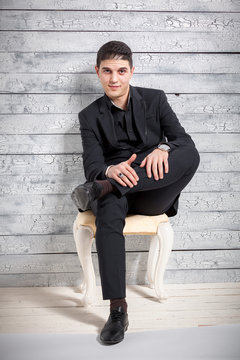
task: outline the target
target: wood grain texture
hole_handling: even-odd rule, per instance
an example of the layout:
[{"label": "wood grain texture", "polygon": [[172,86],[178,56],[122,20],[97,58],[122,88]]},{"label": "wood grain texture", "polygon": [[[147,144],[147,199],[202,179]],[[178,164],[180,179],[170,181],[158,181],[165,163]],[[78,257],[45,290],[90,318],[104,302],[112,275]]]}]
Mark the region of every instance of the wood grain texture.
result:
[{"label": "wood grain texture", "polygon": [[[64,154],[81,153],[82,151],[81,141],[79,134],[67,135],[69,134],[59,135],[54,134],[52,135],[0,135],[0,154],[59,154],[66,153]],[[220,152],[229,153],[240,152],[239,134],[191,134],[192,138],[200,152]]]},{"label": "wood grain texture", "polygon": [[[82,158],[81,154],[74,154],[70,155],[64,154],[59,155],[53,154],[48,155],[0,155],[0,159],[2,175],[26,175],[30,174],[35,175],[50,174],[49,176],[55,175],[62,176],[66,174],[72,174],[73,177],[77,176],[77,180],[83,173]],[[239,153],[223,153],[201,153],[200,156],[201,160],[197,171],[209,173],[210,172],[220,173],[225,172],[239,172],[240,170]]]},{"label": "wood grain texture", "polygon": [[[20,273],[22,274],[14,274],[0,275],[0,283],[1,287],[6,287],[43,286],[47,287],[52,286],[79,286],[82,280],[82,273],[80,268],[78,272],[70,273],[69,271],[65,273],[48,273],[32,274]],[[199,283],[228,282],[240,282],[240,269],[221,269],[217,269],[205,270],[194,269],[188,270],[179,270],[181,269],[173,270],[166,270],[164,277],[166,284],[182,284]],[[143,273],[132,273],[126,272],[126,280],[128,285],[141,284],[147,284],[146,273],[145,268]],[[100,278],[97,272],[96,278],[97,285],[100,286]]]},{"label": "wood grain texture", "polygon": [[[156,74],[160,73],[164,74],[179,73],[199,74],[203,73],[216,74],[239,74],[240,70],[240,54],[231,54],[215,53],[216,54],[195,53],[133,53],[133,63],[135,67],[135,74],[139,73]],[[0,63],[4,72],[23,73],[61,73],[71,73],[75,74],[78,73],[95,74],[96,52],[92,53],[71,52],[71,54],[63,52],[58,53],[46,52],[37,53],[11,52],[0,53]]]},{"label": "wood grain texture", "polygon": [[97,31],[112,31],[116,32],[123,31],[134,32],[139,31],[143,32],[160,31],[206,32],[238,32],[240,27],[239,16],[237,13],[212,13],[166,12],[148,12],[140,11],[136,12],[132,11],[123,14],[119,12],[107,11],[98,11],[98,17],[95,12],[87,11],[63,11],[59,12],[55,11],[24,11],[20,10],[16,11],[2,10],[0,14],[0,30],[11,30],[18,31],[26,30],[31,31],[35,30],[40,31]]},{"label": "wood grain texture", "polygon": [[[2,287],[17,286],[44,286],[62,286],[67,283],[68,285],[79,285],[82,278],[82,271],[80,267],[77,255],[68,254],[50,255],[8,256],[9,261],[7,265],[0,262],[1,273],[0,278],[0,283]],[[165,277],[165,283],[183,284],[188,283],[201,282],[205,282],[215,278],[222,282],[232,281],[239,281],[239,269],[232,268],[237,260],[234,257],[235,253],[228,250],[220,251],[211,250],[205,252],[206,257],[202,258],[202,253],[197,251],[193,252],[189,251],[184,253],[176,252],[173,253],[168,264]],[[147,253],[142,252],[137,254],[126,252],[126,280],[127,284],[147,284],[146,271]],[[96,275],[97,286],[100,284],[99,272],[96,254],[93,254],[93,263]],[[18,279],[18,285],[15,284]]]},{"label": "wood grain texture", "polygon": [[[82,94],[101,93],[102,89],[99,79],[93,74],[78,74],[74,75],[66,74],[45,74],[41,75],[37,74],[0,74],[0,93],[10,93],[14,92],[19,93],[59,93],[78,93]],[[135,86],[159,89],[164,89],[168,93],[218,93],[240,93],[240,74],[146,74],[135,74],[130,84]]]},{"label": "wood grain texture", "polygon": [[[100,93],[96,94],[17,94],[4,94],[0,95],[0,108],[2,114],[78,114],[82,109],[101,96],[104,93]],[[240,109],[239,94],[176,94],[166,94],[169,102],[176,114],[203,114],[207,115],[220,114],[240,114]]]},{"label": "wood grain texture", "polygon": [[[6,174],[0,178],[1,180],[1,195],[13,195],[17,196],[20,194],[28,194],[26,195],[35,194],[67,194],[78,185],[86,180],[83,173],[79,169],[79,174],[74,176],[70,173],[54,174],[50,174],[47,172],[40,174],[32,174],[10,175]],[[201,192],[227,192],[236,192],[240,191],[239,173],[234,171],[230,172],[218,172],[216,175],[216,171],[210,172],[202,172],[198,171],[196,175],[187,186],[183,189],[182,193]]]},{"label": "wood grain texture", "polygon": [[[77,114],[48,114],[8,114],[0,115],[0,133],[8,135],[45,134],[78,134],[80,138],[79,126],[79,122]],[[240,126],[240,118],[238,114],[230,114],[226,113],[222,114],[212,114],[200,113],[196,114],[192,113],[186,113],[182,114],[177,114],[178,119],[187,132],[191,134],[198,133],[205,134],[210,133],[215,134],[238,133]]]},{"label": "wood grain texture", "polygon": [[[15,339],[21,337],[25,340],[27,335],[33,347],[32,340],[38,334],[43,334],[47,337],[51,334],[60,334],[59,339],[66,339],[66,334],[74,334],[78,342],[79,334],[91,334],[96,338],[105,321],[109,315],[109,301],[102,300],[101,286],[96,287],[96,304],[90,308],[82,307],[82,297],[77,286],[61,286],[37,287],[32,288],[26,287],[5,288],[1,293],[0,306],[0,324],[1,340],[8,339],[10,334]],[[129,316],[131,320],[127,335],[132,331],[136,337],[136,332],[172,329],[180,334],[183,332],[183,328],[195,328],[191,330],[201,332],[197,327],[227,325],[230,332],[240,322],[239,309],[240,290],[238,282],[232,282],[204,284],[200,282],[193,284],[166,284],[166,290],[169,295],[168,301],[159,303],[155,297],[154,290],[145,285],[128,285],[126,290]],[[236,342],[237,336],[236,330],[233,334],[235,338],[231,340],[235,350],[236,358],[238,353]],[[178,271],[186,281],[185,275],[192,273],[191,272]],[[45,280],[54,281],[53,277],[50,273]],[[224,344],[219,344],[223,349],[222,354],[227,353]],[[206,273],[202,270],[202,279]],[[64,351],[66,347],[65,341],[63,347]],[[174,271],[166,273],[171,275]],[[42,353],[46,350],[41,348]],[[19,282],[22,280],[19,275]],[[35,334],[30,336],[27,334]]]},{"label": "wood grain texture", "polygon": [[[63,253],[76,253],[76,246],[73,238],[73,234],[44,235],[0,235],[0,255],[41,254],[50,253],[54,254]],[[175,231],[174,236],[173,251],[184,250],[211,250],[236,249],[240,249],[240,235],[238,231],[213,230],[193,231],[188,231],[186,230],[181,232]],[[150,236],[125,235],[126,251],[138,252],[139,251],[148,251],[150,243]],[[95,239],[92,248],[93,253],[97,253]]]},{"label": "wood grain texture", "polygon": [[[53,234],[68,234],[72,232],[72,225],[77,213],[75,213],[64,215],[59,213],[57,214],[43,214],[9,215],[0,216],[0,235],[9,235],[16,234],[14,235]],[[176,231],[197,231],[216,230],[223,230],[227,228],[230,231],[239,231],[239,211],[213,211],[197,212],[181,211],[180,215],[171,219],[171,223]]]},{"label": "wood grain texture", "polygon": [[[77,211],[70,197],[70,194],[63,195],[59,194],[39,195],[33,194],[23,195],[19,194],[16,199],[16,195],[5,195],[0,197],[2,208],[0,208],[0,215],[44,214],[57,214],[61,213],[63,215],[73,214]],[[240,201],[240,192],[232,192],[234,193],[226,192],[214,192],[216,193],[208,192],[182,193],[180,211],[184,210],[185,211],[225,211],[238,210]]]},{"label": "wood grain texture", "polygon": [[[0,270],[1,274],[26,273],[36,274],[41,273],[54,273],[79,272],[80,268],[79,261],[77,254],[44,254],[40,255],[24,255],[20,256],[16,255],[7,255],[7,263],[2,261],[3,257],[0,258]],[[173,270],[193,270],[225,269],[233,269],[237,267],[240,250],[228,250],[205,250],[204,254],[200,251],[184,251],[172,252],[166,269]],[[140,272],[145,273],[147,268],[147,252],[137,252],[139,253],[126,252],[127,269],[130,274],[133,273],[136,277]],[[96,254],[92,254],[93,261],[96,273],[98,276],[97,256]]]},{"label": "wood grain texture", "polygon": [[215,33],[209,32],[199,32],[195,33],[189,32],[133,32],[130,38],[128,32],[63,32],[59,31],[55,32],[17,31],[5,31],[0,33],[0,51],[21,52],[77,52],[81,49],[81,52],[95,52],[100,46],[109,41],[113,40],[126,41],[128,38],[128,44],[134,52],[142,52],[143,47],[146,52],[203,52],[233,52],[235,53],[240,51],[240,40],[237,32],[230,32],[226,33],[220,31]]},{"label": "wood grain texture", "polygon": [[100,0],[91,0],[91,2],[87,2],[84,0],[60,0],[56,2],[55,0],[41,0],[40,2],[37,0],[18,0],[17,2],[13,0],[0,0],[0,9],[39,9],[46,10],[44,9],[63,10],[96,10],[133,11],[143,11],[141,10],[150,11],[184,11],[220,11],[225,12],[236,11],[240,11],[240,6],[238,1],[234,0],[204,0],[206,1],[192,0],[191,2],[184,0],[170,0],[166,1],[162,0],[154,1],[156,0],[150,0],[146,2],[141,1],[141,2],[133,0],[122,0],[112,1],[108,0],[104,1]]}]

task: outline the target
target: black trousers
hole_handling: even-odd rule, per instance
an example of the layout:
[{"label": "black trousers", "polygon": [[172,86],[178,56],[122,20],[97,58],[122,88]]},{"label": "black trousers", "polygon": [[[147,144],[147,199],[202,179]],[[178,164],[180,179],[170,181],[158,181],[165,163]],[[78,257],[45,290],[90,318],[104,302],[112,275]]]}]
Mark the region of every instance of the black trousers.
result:
[{"label": "black trousers", "polygon": [[[138,184],[132,188],[122,186],[113,179],[109,180],[118,188],[118,193],[110,193],[99,199],[91,204],[92,209],[96,217],[96,244],[103,300],[109,299],[126,297],[126,268],[125,239],[123,235],[123,229],[125,225],[125,219],[127,214],[159,215],[167,212],[172,205],[180,195],[180,193],[192,178],[198,167],[200,159],[197,149],[191,146],[182,146],[171,151],[168,158],[169,168],[169,172],[164,174],[163,179],[156,180],[152,177],[148,179],[145,167],[141,168],[137,165],[132,164],[139,177]],[[175,214],[169,215],[174,217]]]}]

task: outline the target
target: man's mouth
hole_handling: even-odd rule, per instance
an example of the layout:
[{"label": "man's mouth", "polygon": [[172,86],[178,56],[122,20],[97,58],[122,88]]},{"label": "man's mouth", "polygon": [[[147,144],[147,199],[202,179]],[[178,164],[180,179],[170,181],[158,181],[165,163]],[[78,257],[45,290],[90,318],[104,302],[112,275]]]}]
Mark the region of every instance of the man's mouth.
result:
[{"label": "man's mouth", "polygon": [[121,86],[113,85],[109,85],[110,88],[114,90],[115,89],[117,89]]}]

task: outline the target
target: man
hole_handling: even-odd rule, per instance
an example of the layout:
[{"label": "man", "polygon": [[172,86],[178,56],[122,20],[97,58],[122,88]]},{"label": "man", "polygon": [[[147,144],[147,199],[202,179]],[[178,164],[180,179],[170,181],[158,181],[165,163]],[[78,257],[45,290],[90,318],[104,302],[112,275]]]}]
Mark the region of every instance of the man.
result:
[{"label": "man", "polygon": [[166,214],[171,217],[177,214],[179,197],[182,190],[189,182],[196,171],[199,164],[199,154],[192,139],[180,124],[175,114],[168,103],[167,98],[163,90],[150,89],[130,86],[130,80],[134,72],[131,49],[124,42],[110,41],[102,46],[97,53],[97,63],[95,69],[99,78],[105,94],[80,112],[79,117],[83,149],[83,165],[87,182],[78,186],[72,193],[72,198],[79,211],[84,211],[91,208],[96,216],[96,242],[103,299],[110,299],[110,315],[99,336],[103,343],[112,344],[122,341],[128,326],[128,318],[126,297],[125,268],[125,240],[123,234],[126,215],[130,213],[152,215]]}]

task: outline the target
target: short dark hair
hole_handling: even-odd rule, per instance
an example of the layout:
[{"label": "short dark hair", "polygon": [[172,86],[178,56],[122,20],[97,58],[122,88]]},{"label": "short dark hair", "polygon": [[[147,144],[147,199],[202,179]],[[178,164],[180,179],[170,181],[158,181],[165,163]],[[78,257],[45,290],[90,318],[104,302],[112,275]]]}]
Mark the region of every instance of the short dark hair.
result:
[{"label": "short dark hair", "polygon": [[127,46],[124,42],[118,41],[111,41],[101,46],[97,53],[97,67],[101,67],[100,66],[101,61],[109,59],[115,59],[113,58],[127,60],[129,61],[129,63],[131,69],[133,65],[132,56],[132,52],[128,45]]}]

